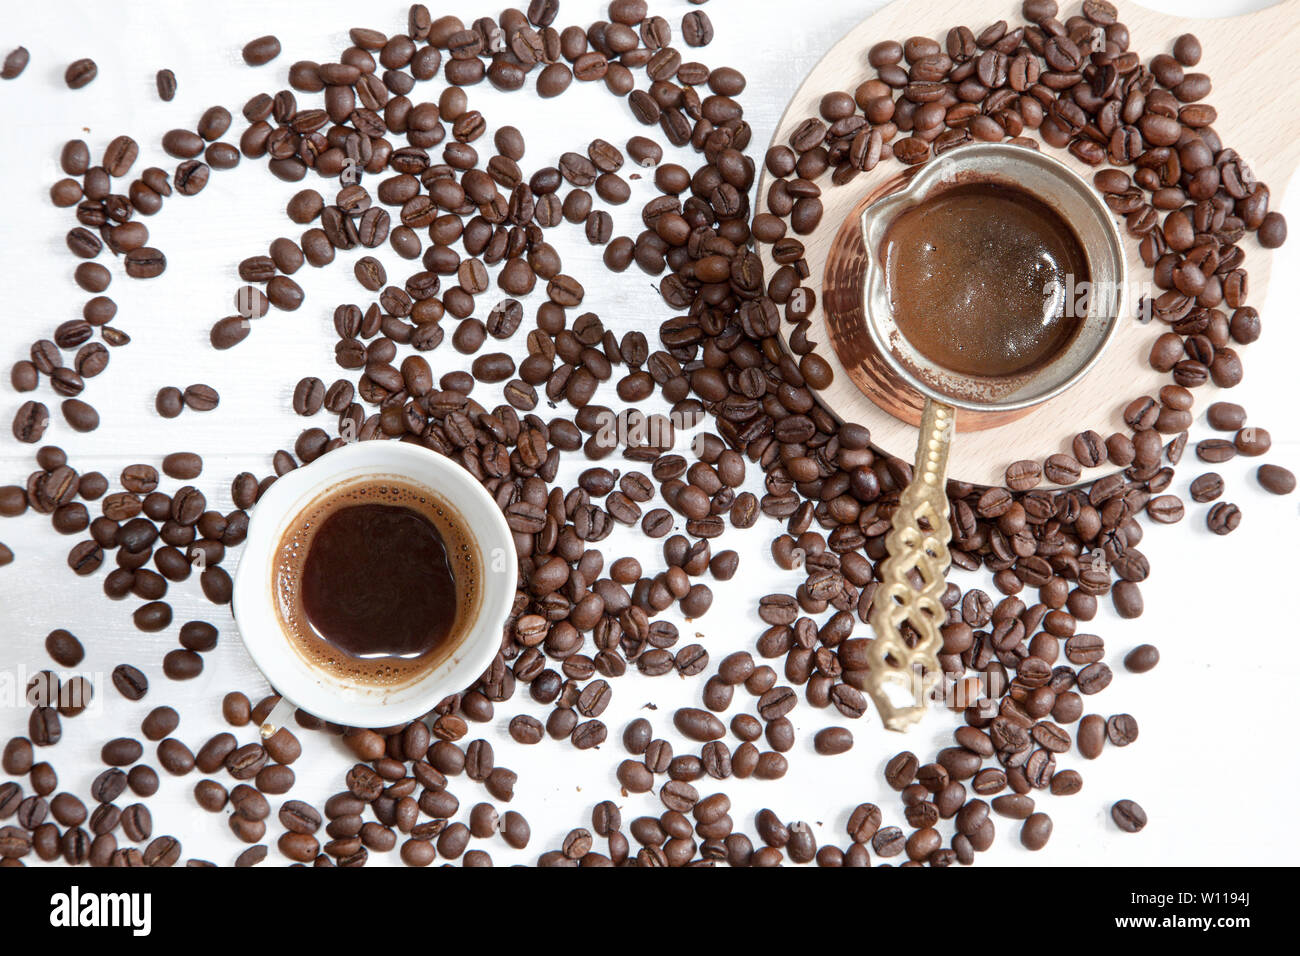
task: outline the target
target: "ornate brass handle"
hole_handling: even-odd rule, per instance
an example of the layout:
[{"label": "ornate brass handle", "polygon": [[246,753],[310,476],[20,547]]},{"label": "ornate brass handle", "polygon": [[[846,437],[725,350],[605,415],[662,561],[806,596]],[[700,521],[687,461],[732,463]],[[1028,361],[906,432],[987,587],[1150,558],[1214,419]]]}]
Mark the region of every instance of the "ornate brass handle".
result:
[{"label": "ornate brass handle", "polygon": [[[956,410],[945,404],[927,399],[920,425],[917,454],[912,480],[902,493],[886,541],[888,555],[881,568],[881,580],[868,617],[875,634],[868,651],[870,669],[866,684],[887,729],[903,732],[926,712],[929,694],[941,676],[937,653],[942,645],[941,626],[947,615],[940,601],[946,589],[945,574],[950,563],[949,543],[952,535],[946,491],[946,469]],[[905,689],[912,703],[896,704],[889,690]],[[914,570],[920,574],[921,586],[916,588],[909,576]],[[910,642],[901,629],[906,622],[916,639]]]}]

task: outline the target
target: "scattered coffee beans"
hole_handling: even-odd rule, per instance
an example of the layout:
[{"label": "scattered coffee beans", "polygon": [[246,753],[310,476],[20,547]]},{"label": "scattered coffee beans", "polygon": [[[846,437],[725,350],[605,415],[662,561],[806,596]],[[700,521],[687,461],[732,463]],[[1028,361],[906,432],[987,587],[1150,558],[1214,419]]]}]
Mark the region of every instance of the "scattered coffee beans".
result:
[{"label": "scattered coffee beans", "polygon": [[[1137,740],[1135,718],[1081,713],[1112,679],[1101,637],[1082,632],[1106,594],[1124,618],[1143,613],[1142,518],[1174,524],[1186,508],[1169,490],[1202,384],[1231,388],[1243,375],[1236,349],[1259,337],[1238,242],[1252,230],[1266,249],[1283,242],[1287,227],[1243,162],[1215,134],[1194,36],[1143,66],[1110,4],[1091,1],[1062,25],[1051,2],[1024,5],[1031,25],[880,42],[863,53],[874,74],[854,90],[828,91],[791,138],[761,157],[774,185],[749,208],[756,174],[739,70],[684,61],[671,25],[639,0],[616,0],[593,28],[555,26],[559,4],[539,1],[469,25],[413,5],[403,31],[350,30],[347,50],[288,67],[288,89],[248,100],[238,138],[223,106],[161,139],[179,166],[131,173],[141,148],[119,136],[96,167],[85,142],[67,143],[50,199],[78,220],[66,239],[91,302],[11,368],[20,393],[51,385],[69,426],[89,431],[100,417],[80,396],[129,336],[117,327],[110,270],[96,262],[106,244],[132,279],[161,276],[168,264],[141,221],[247,158],[301,188],[286,205],[292,231],[240,261],[231,317],[208,319],[213,349],[235,348],[271,310],[297,311],[307,300],[299,269],[388,243],[411,268],[398,276],[365,251],[350,258],[363,299],[333,309],[335,371],[303,377],[286,403],[313,423],[268,461],[267,475],[237,475],[228,514],[196,485],[162,486],[156,466],[128,466],[115,486],[74,469],[60,449],[41,448],[34,474],[0,490],[0,514],[45,513],[56,530],[83,537],[68,552],[73,572],[97,575],[147,634],[170,628],[169,589],[193,578],[214,604],[231,599],[225,554],[245,537],[249,510],[275,478],[352,440],[414,441],[457,460],[495,495],[520,546],[520,587],[499,655],[476,683],[404,727],[346,731],[299,713],[301,729],[339,734],[357,761],[322,810],[292,799],[279,807],[278,852],[294,862],[357,866],[395,848],[408,865],[492,863],[474,839],[529,846],[527,819],[502,808],[524,785],[472,731],[524,688],[550,715],[509,718],[511,740],[529,746],[609,747],[604,712],[624,673],[701,678],[701,706],[676,709],[670,722],[690,746],[676,754],[647,714],[624,727],[615,778],[626,795],[654,793],[664,812],[622,823],[617,801],[600,802],[591,820],[537,855],[541,865],[869,865],[871,856],[939,866],[969,862],[995,838],[989,811],[1020,822],[1019,841],[1031,851],[1047,846],[1053,826],[1030,792],[1078,793],[1083,776],[1055,764],[1074,745],[1086,759]],[[884,780],[902,796],[905,831],[868,803],[851,813],[845,849],[824,842],[821,830],[765,810],[754,823],[761,847],[734,827],[730,798],[705,782],[784,777],[804,726],[790,716],[800,699],[848,722],[867,714],[865,623],[892,514],[911,467],[874,449],[867,428],[830,419],[813,398],[833,374],[807,337],[804,239],[822,220],[820,195],[893,158],[908,166],[974,139],[1025,142],[1043,141],[1100,168],[1094,181],[1166,291],[1150,304],[1167,329],[1148,358],[1171,383],[1124,406],[1126,433],[1079,432],[1068,449],[1009,464],[1000,489],[950,483],[955,566],[990,569],[1000,596],[949,586],[940,662],[964,712],[985,692],[1000,708],[956,729],[951,748],[888,760]],[[199,807],[228,814],[246,866],[266,859],[269,794],[293,792],[293,762],[312,740],[283,729],[264,744],[222,733],[194,752],[176,736],[180,714],[158,706],[139,725],[168,774],[229,774],[238,785],[206,778],[193,789]],[[517,128],[491,127],[463,89],[486,78],[501,91],[523,88],[532,70],[543,98],[598,80],[672,145],[700,155],[695,169],[667,161],[657,139],[602,140],[535,161]],[[756,651],[719,652],[658,616],[674,604],[704,629],[714,594],[700,576],[733,580],[740,556],[710,545],[727,527],[751,528],[761,515],[786,523],[769,552],[795,579],[788,592],[762,597]],[[637,265],[656,279],[669,313],[656,338],[606,325],[546,234],[566,221],[579,226],[615,273]],[[33,704],[27,736],[5,746],[5,767],[48,796],[58,783],[32,763],[32,748],[54,745],[81,708],[65,684]],[[159,786],[138,739],[109,738],[91,795],[107,807],[125,791],[150,797]],[[182,848],[136,803],[121,811],[118,826],[137,848],[111,849],[108,863],[175,864]],[[1267,453],[1272,439],[1223,401],[1206,409],[1210,427],[1233,435],[1193,446],[1207,463]],[[169,681],[195,678],[219,640],[214,625],[190,620],[152,662]],[[616,236],[611,207],[629,201],[637,170],[654,167],[639,235]],[[220,407],[213,387],[160,388],[155,409],[164,418]],[[662,541],[663,565],[599,550],[617,524]],[[228,693],[221,712],[232,729],[263,721],[278,701]],[[51,422],[47,405],[21,403],[11,427],[17,440],[38,446]],[[707,47],[715,29],[703,10],[688,11],[677,34],[685,48]],[[162,474],[178,483],[204,477],[200,456],[176,451],[162,459]],[[137,702],[150,690],[144,670],[122,663],[110,675],[118,694]],[[45,641],[51,661],[72,668],[85,654],[78,638],[56,630]],[[855,742],[848,726],[812,732],[816,754],[845,754]],[[282,50],[270,35],[242,48],[248,65],[269,64]],[[74,835],[89,815],[69,793],[54,818]],[[1269,492],[1291,493],[1295,476],[1268,464],[1256,476]],[[1219,501],[1205,519],[1221,535],[1241,521],[1236,506]],[[448,338],[459,367],[439,379],[426,357]],[[557,480],[562,455],[591,459],[574,489]],[[79,863],[103,852],[75,835],[53,852]],[[1193,502],[1217,501],[1224,481],[1209,473],[1192,482]],[[1121,800],[1111,814],[1122,830],[1145,825],[1141,807]],[[1123,659],[1135,674],[1155,667],[1159,652],[1142,644]],[[94,80],[95,63],[81,59],[65,75],[72,89]],[[783,321],[794,323],[793,360],[773,344]],[[679,455],[675,428],[712,427]],[[766,244],[779,268],[766,276],[750,241]],[[1118,49],[1080,54],[1098,30]],[[455,819],[472,785],[497,804],[466,800],[466,823]],[[6,79],[27,65],[22,48],[5,59]],[[157,95],[175,96],[175,75],[161,70]],[[435,103],[416,82],[446,78]],[[641,410],[659,392],[673,416]],[[1109,464],[1123,471],[1091,482],[1085,471]],[[523,330],[526,357],[500,349]],[[989,680],[964,698],[972,673]],[[719,717],[749,696],[748,712]]]}]

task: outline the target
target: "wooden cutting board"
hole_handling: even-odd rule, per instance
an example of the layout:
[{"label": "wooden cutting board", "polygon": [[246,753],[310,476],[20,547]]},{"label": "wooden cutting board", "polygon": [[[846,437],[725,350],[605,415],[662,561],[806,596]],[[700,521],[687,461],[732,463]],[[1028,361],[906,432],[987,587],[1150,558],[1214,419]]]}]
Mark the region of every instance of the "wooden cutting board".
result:
[{"label": "wooden cutting board", "polygon": [[[1155,53],[1169,53],[1176,36],[1191,32],[1201,40],[1203,59],[1192,70],[1210,75],[1214,88],[1206,101],[1218,110],[1215,127],[1225,146],[1236,150],[1271,191],[1271,208],[1277,208],[1300,155],[1300,110],[1288,99],[1300,86],[1300,0],[1290,0],[1251,14],[1215,19],[1183,18],[1153,11],[1131,2],[1118,2],[1120,20],[1130,28],[1130,46],[1147,62]],[[1171,379],[1146,363],[1151,343],[1168,327],[1127,318],[1100,365],[1072,389],[1012,423],[984,431],[961,433],[954,442],[949,469],[951,477],[976,484],[1002,484],[1005,467],[1012,461],[1070,451],[1073,436],[1086,428],[1107,435],[1125,429],[1121,408],[1137,395],[1154,394]],[[806,117],[817,116],[820,97],[833,90],[851,91],[875,73],[866,60],[867,50],[878,41],[928,35],[942,42],[950,28],[963,23],[976,33],[1000,19],[1023,24],[1020,0],[896,0],[848,32],[811,71],[793,97],[776,130],[772,144],[786,144],[793,129]],[[918,430],[877,408],[852,382],[832,348],[821,307],[820,283],[834,234],[861,199],[901,172],[901,165],[892,160],[842,186],[832,185],[829,171],[820,178],[824,215],[815,234],[803,237],[811,280],[818,283],[818,305],[810,317],[809,338],[835,369],[835,381],[817,397],[838,418],[867,425],[878,448],[911,462],[914,457]],[[1250,234],[1242,241],[1249,278],[1249,303],[1262,303],[1269,280],[1272,256]],[[1139,258],[1137,241],[1125,235],[1132,279],[1146,281],[1151,274]],[[1095,171],[1063,150],[1050,150],[1089,181]],[[1216,399],[1219,389],[1211,384],[1195,390],[1198,410]],[[764,168],[759,182],[760,212],[773,177]],[[758,245],[769,276],[776,270],[768,245]],[[1116,468],[1087,469],[1083,477],[1089,482]],[[1062,5],[1061,20],[1078,12],[1078,4]],[[1248,376],[1250,347],[1241,348]],[[783,335],[793,327],[783,322]]]}]

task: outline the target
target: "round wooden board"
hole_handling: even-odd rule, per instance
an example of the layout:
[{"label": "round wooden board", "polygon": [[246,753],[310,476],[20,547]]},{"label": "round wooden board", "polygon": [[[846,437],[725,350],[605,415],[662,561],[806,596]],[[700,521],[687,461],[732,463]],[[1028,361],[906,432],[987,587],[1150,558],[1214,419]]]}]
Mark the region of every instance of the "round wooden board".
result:
[{"label": "round wooden board", "polygon": [[[1215,128],[1224,142],[1249,162],[1258,179],[1270,186],[1275,208],[1300,157],[1300,111],[1265,103],[1300,83],[1300,63],[1291,54],[1300,47],[1300,0],[1291,0],[1255,13],[1220,19],[1180,18],[1153,11],[1130,2],[1118,3],[1120,19],[1130,28],[1131,46],[1146,61],[1156,53],[1168,52],[1175,37],[1190,31],[1202,40],[1203,58],[1194,70],[1208,74],[1215,84],[1208,101],[1219,111]],[[1121,412],[1131,397],[1154,393],[1171,379],[1148,366],[1150,343],[1167,328],[1162,323],[1126,319],[1100,365],[1072,389],[1007,426],[957,435],[950,458],[950,477],[977,484],[1002,484],[1005,467],[1016,460],[1070,451],[1073,436],[1086,428],[1106,435],[1126,429]],[[811,71],[793,97],[773,136],[773,144],[786,144],[793,129],[807,117],[817,116],[821,96],[836,89],[850,92],[875,73],[866,60],[867,49],[880,40],[927,36],[943,41],[949,28],[964,23],[977,32],[1002,18],[1013,24],[1024,23],[1019,0],[896,0],[847,33]],[[910,462],[914,457],[918,430],[881,410],[854,386],[830,344],[819,294],[808,337],[835,369],[835,381],[817,397],[838,418],[867,425],[878,448]],[[819,180],[825,213],[816,232],[804,237],[810,280],[820,288],[828,251],[838,229],[857,203],[903,168],[892,160],[838,188],[826,172]],[[1250,235],[1241,243],[1247,254],[1251,302],[1262,303],[1270,275],[1271,256]],[[1131,280],[1146,282],[1151,273],[1140,261],[1136,241],[1126,235]],[[1095,171],[1063,150],[1051,151],[1090,182]],[[763,168],[757,201],[762,212],[773,177]],[[1196,390],[1198,408],[1214,400],[1218,389],[1211,384]],[[758,245],[769,276],[777,269],[767,244]],[[1061,5],[1061,21],[1078,12],[1078,4]],[[1115,467],[1088,470],[1083,477],[1090,482]],[[783,322],[783,335],[793,327]]]}]

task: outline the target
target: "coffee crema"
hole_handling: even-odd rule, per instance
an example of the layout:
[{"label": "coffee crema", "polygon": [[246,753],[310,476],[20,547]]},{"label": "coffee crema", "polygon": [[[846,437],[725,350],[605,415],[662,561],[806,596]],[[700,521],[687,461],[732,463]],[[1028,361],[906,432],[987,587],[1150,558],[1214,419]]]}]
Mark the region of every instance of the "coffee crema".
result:
[{"label": "coffee crema", "polygon": [[1069,291],[1090,280],[1087,256],[1075,232],[1055,210],[1029,193],[997,182],[973,181],[951,186],[899,214],[887,227],[879,252],[885,273],[889,299],[896,326],[916,350],[943,368],[961,375],[996,378],[1026,374],[1042,367],[1067,348],[1082,324]]},{"label": "coffee crema", "polygon": [[462,517],[431,491],[396,479],[373,477],[349,482],[327,491],[296,516],[279,541],[271,584],[281,625],[291,644],[308,662],[340,678],[370,685],[397,686],[418,678],[442,664],[461,643],[478,612],[483,561]]}]

